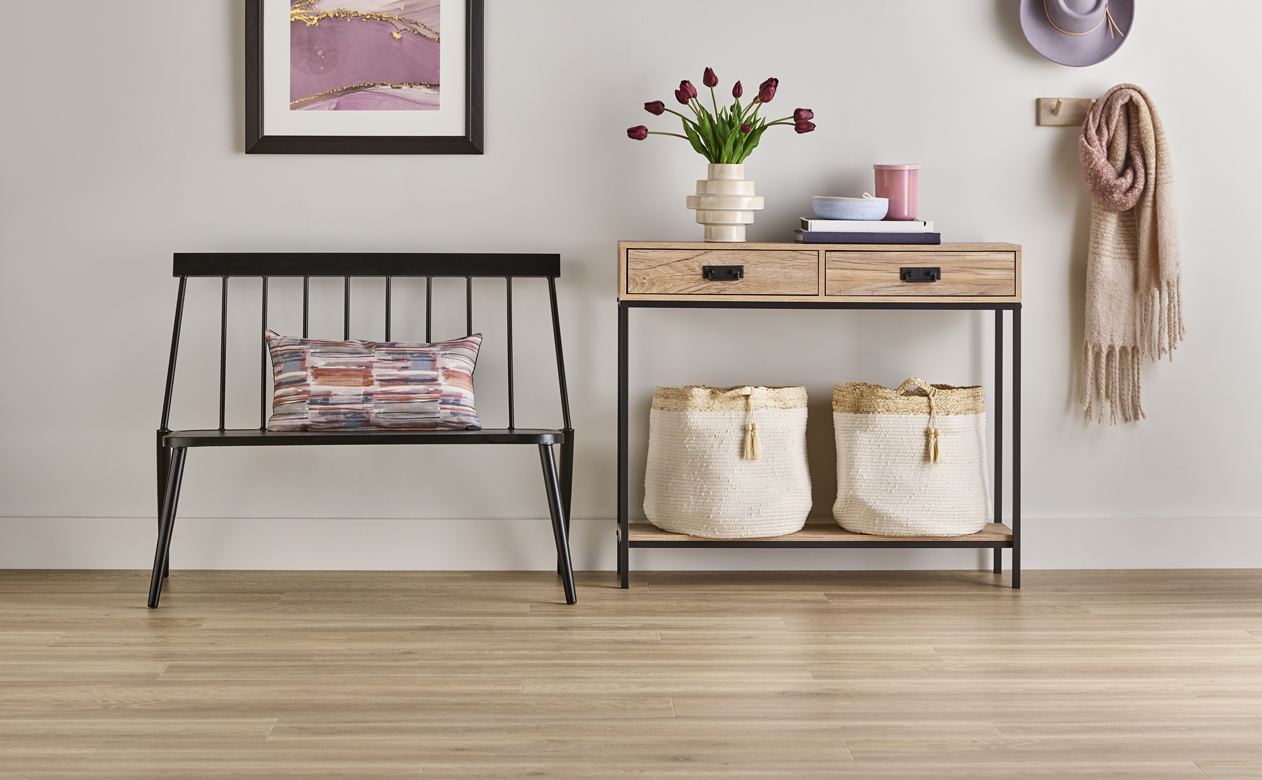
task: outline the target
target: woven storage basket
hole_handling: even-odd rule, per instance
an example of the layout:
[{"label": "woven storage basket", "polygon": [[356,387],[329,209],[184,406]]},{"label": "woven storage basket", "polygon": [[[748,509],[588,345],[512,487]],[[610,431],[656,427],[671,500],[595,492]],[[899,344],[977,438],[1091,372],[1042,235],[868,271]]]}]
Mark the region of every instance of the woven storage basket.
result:
[{"label": "woven storage basket", "polygon": [[895,390],[864,383],[849,383],[834,387],[833,414],[837,450],[838,493],[833,516],[844,529],[858,533],[893,536],[956,536],[980,532],[990,520],[991,509],[986,458],[984,392],[982,388],[933,385],[912,377]]},{"label": "woven storage basket", "polygon": [[651,407],[644,508],[647,518],[662,530],[710,538],[725,539],[777,536],[801,530],[812,504],[805,443],[807,396],[804,387],[658,387]]}]

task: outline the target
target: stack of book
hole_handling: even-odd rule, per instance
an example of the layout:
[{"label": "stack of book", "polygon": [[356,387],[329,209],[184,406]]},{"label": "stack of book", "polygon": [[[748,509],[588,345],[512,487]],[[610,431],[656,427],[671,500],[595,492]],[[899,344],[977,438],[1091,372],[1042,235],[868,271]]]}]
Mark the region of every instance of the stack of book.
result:
[{"label": "stack of book", "polygon": [[801,228],[795,231],[795,241],[799,243],[854,244],[941,244],[941,235],[934,230],[934,223],[919,220],[905,221],[895,221],[833,220],[802,217]]}]

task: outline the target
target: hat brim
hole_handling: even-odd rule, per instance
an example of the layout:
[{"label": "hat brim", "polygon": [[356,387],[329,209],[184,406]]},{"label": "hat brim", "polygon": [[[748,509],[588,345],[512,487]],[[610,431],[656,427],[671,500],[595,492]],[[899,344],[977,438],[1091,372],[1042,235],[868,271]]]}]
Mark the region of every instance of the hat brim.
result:
[{"label": "hat brim", "polygon": [[1073,67],[1085,67],[1104,61],[1114,54],[1125,41],[1125,35],[1129,35],[1134,17],[1134,0],[1109,0],[1109,10],[1121,34],[1114,32],[1111,37],[1107,20],[1091,33],[1078,36],[1062,33],[1052,25],[1046,14],[1043,0],[1022,0],[1020,10],[1021,26],[1028,41],[1042,56],[1056,63]]}]

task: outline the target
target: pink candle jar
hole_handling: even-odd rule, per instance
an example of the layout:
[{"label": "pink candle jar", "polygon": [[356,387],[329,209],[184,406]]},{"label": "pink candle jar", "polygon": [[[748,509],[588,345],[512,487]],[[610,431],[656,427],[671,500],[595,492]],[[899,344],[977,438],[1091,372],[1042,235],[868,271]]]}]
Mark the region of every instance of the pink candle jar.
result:
[{"label": "pink candle jar", "polygon": [[874,165],[875,177],[875,192],[877,198],[889,198],[889,208],[885,220],[896,220],[907,221],[916,219],[918,210],[918,186],[919,164],[893,164],[889,165]]}]

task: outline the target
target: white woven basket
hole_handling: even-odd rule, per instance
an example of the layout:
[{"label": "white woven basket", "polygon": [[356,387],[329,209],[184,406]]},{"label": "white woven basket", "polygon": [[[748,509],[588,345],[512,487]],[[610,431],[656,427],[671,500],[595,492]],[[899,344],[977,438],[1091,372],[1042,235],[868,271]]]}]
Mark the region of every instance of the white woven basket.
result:
[{"label": "white woven basket", "polygon": [[715,539],[753,538],[788,534],[802,529],[812,504],[805,441],[808,401],[804,387],[748,387],[718,388],[691,386],[680,388],[658,387],[651,410],[644,507],[647,518],[662,530]]},{"label": "white woven basket", "polygon": [[895,390],[864,383],[850,383],[834,387],[833,414],[837,450],[838,496],[833,508],[834,519],[845,529],[857,533],[892,536],[956,536],[980,532],[992,518],[986,456],[984,392],[982,388],[933,385],[912,377]]}]

